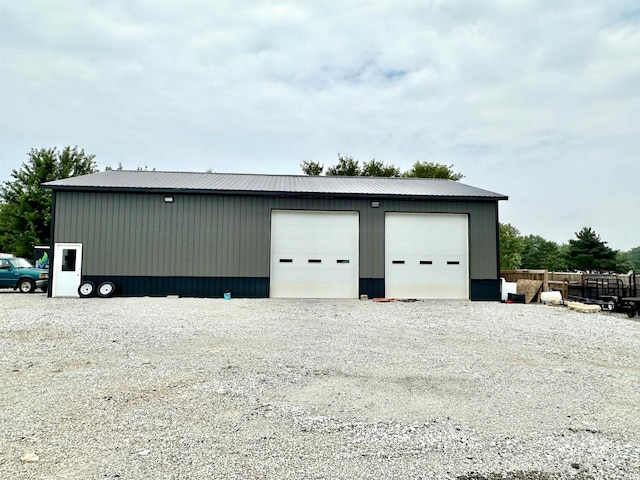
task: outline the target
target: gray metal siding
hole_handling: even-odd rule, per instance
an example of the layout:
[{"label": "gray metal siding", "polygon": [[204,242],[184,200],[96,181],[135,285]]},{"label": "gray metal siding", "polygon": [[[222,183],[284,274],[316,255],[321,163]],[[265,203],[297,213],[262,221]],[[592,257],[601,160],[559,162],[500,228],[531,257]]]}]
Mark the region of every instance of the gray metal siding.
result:
[{"label": "gray metal siding", "polygon": [[162,194],[146,193],[86,192],[57,191],[56,196],[54,242],[83,242],[83,275],[232,277],[269,277],[271,209],[360,211],[360,278],[384,278],[384,215],[386,211],[397,212],[469,213],[470,279],[495,279],[497,275],[496,242],[496,201],[477,201],[381,200],[379,208],[370,208],[370,199],[271,197],[183,194],[174,194],[175,203],[165,204]]}]

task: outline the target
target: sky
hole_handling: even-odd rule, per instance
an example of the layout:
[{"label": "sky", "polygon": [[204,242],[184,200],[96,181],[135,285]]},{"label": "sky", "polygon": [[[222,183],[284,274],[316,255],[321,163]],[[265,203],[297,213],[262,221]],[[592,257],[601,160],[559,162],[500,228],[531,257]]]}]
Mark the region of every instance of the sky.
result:
[{"label": "sky", "polygon": [[333,166],[341,153],[363,162],[374,158],[407,171],[417,161],[443,163],[464,174],[463,183],[509,196],[500,205],[500,222],[513,224],[523,235],[536,235],[563,244],[588,225],[613,249],[625,251],[640,245],[640,5],[637,0],[556,1],[482,0],[254,1],[0,0],[0,181],[9,181],[12,169],[20,168],[31,148],[77,146],[94,155],[100,169],[122,165],[124,169],[282,174],[301,174],[300,162],[311,161]]}]

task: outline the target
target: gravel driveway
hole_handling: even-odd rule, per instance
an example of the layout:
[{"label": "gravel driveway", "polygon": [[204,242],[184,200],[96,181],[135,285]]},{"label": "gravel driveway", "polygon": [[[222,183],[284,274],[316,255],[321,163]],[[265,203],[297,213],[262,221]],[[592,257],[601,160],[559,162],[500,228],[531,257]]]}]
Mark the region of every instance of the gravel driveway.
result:
[{"label": "gravel driveway", "polygon": [[311,479],[410,478],[467,480],[640,479],[640,322],[617,314],[581,314],[559,307],[449,301],[378,303],[355,300],[189,299],[167,298],[52,299],[41,294],[25,295],[2,291],[0,298],[0,479]]}]

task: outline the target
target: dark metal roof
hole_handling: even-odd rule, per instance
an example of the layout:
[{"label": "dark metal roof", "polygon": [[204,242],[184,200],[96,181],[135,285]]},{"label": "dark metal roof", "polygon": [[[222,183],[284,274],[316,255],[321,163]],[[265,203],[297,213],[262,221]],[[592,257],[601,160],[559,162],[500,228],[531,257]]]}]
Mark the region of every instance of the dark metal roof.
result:
[{"label": "dark metal roof", "polygon": [[145,191],[238,194],[336,196],[401,197],[416,197],[420,198],[441,197],[469,198],[495,200],[507,200],[507,196],[449,180],[438,179],[362,177],[240,174],[180,172],[139,171],[112,170],[94,174],[47,182],[42,186],[55,190],[76,190]]}]

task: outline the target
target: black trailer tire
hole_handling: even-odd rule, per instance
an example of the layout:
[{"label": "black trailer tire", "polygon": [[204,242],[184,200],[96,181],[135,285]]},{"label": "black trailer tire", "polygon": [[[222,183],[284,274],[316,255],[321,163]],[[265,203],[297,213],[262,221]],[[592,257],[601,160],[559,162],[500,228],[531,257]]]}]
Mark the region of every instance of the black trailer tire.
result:
[{"label": "black trailer tire", "polygon": [[36,287],[35,282],[32,281],[34,280],[28,279],[22,279],[18,284],[18,288],[21,293],[32,293],[35,291]]},{"label": "black trailer tire", "polygon": [[628,317],[630,318],[634,318],[636,314],[636,311],[634,310],[629,310],[627,313]]},{"label": "black trailer tire", "polygon": [[94,296],[96,292],[96,287],[94,282],[86,280],[81,283],[78,288],[78,295],[82,298],[88,298]]},{"label": "black trailer tire", "polygon": [[97,290],[97,293],[99,297],[103,298],[107,298],[111,297],[114,293],[116,289],[116,285],[112,282],[107,281],[100,284]]}]

